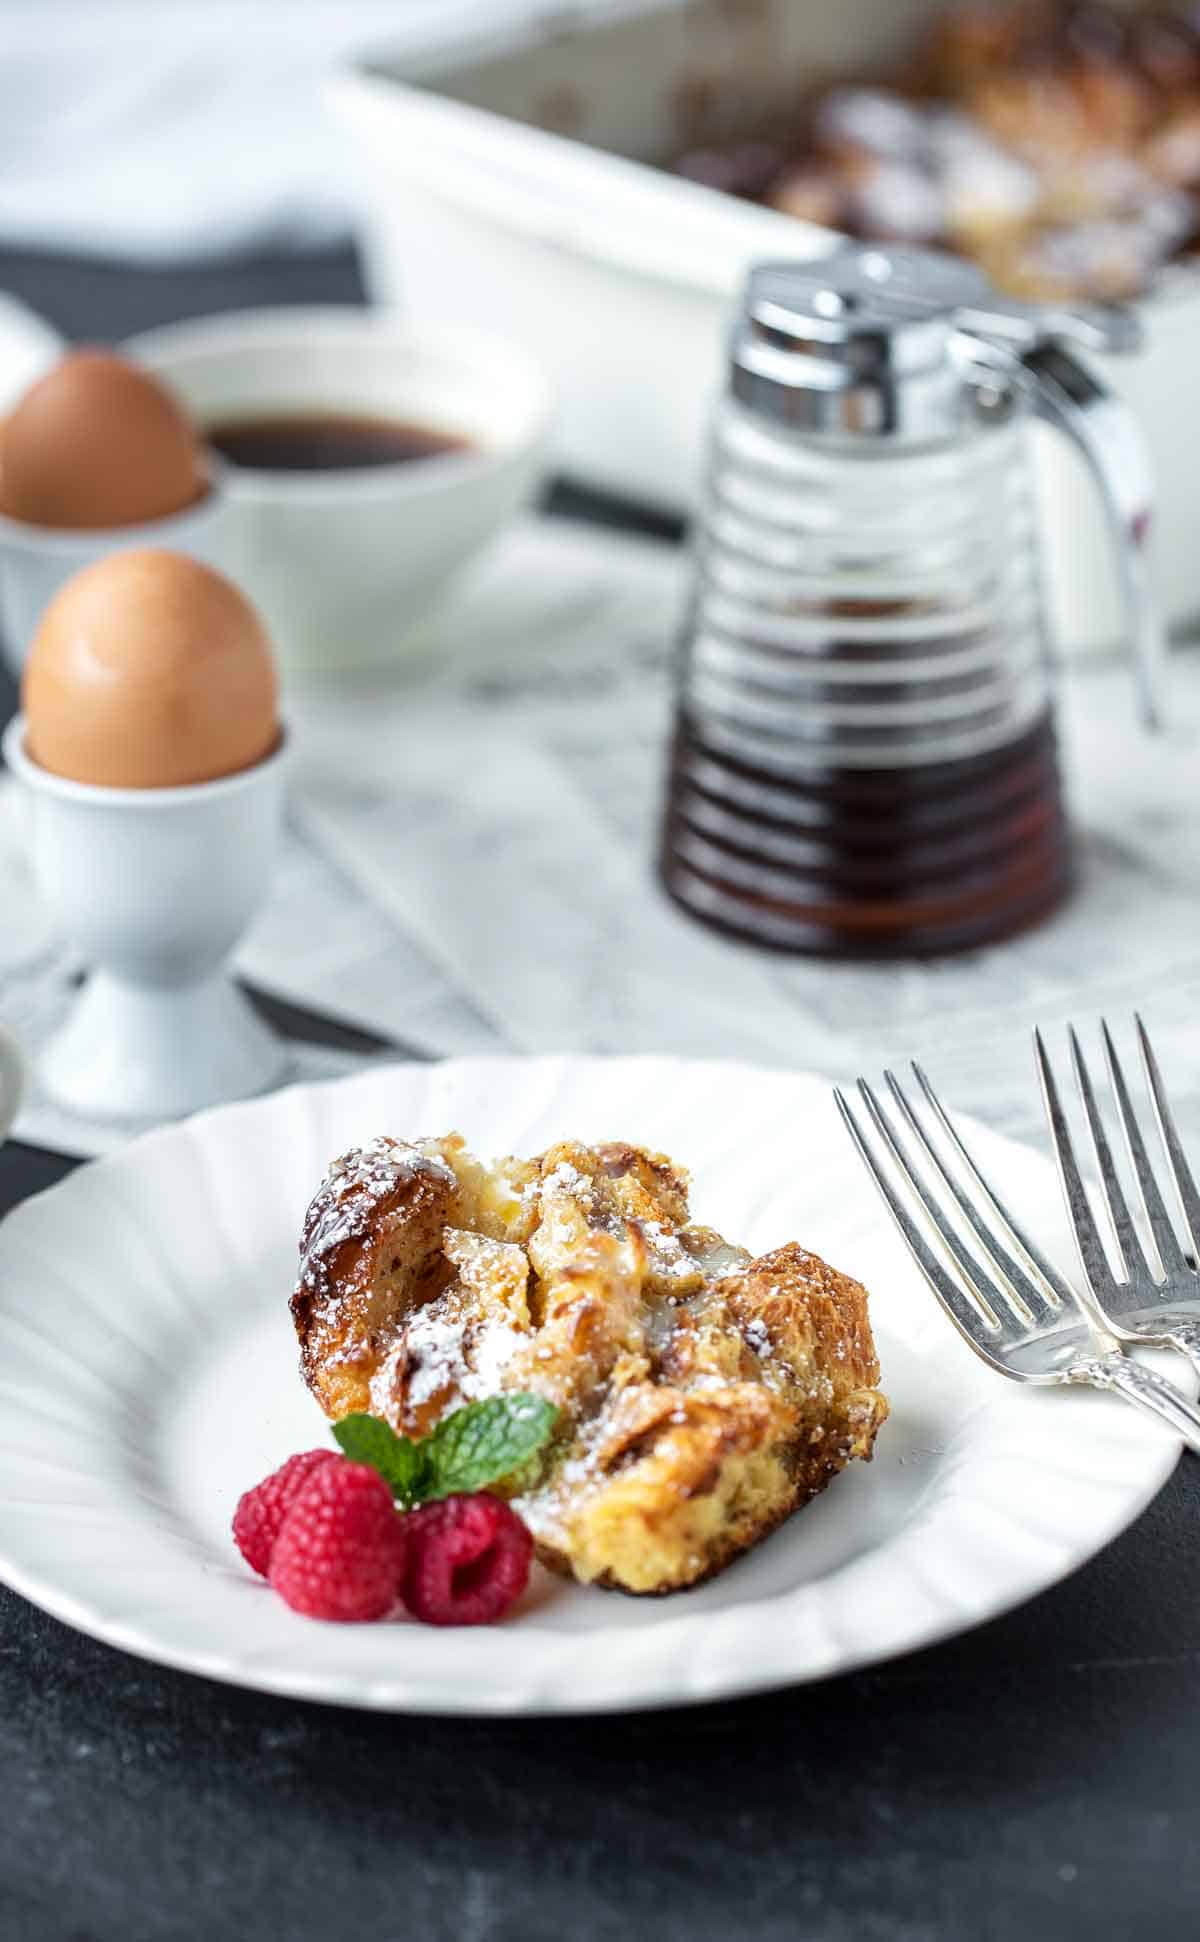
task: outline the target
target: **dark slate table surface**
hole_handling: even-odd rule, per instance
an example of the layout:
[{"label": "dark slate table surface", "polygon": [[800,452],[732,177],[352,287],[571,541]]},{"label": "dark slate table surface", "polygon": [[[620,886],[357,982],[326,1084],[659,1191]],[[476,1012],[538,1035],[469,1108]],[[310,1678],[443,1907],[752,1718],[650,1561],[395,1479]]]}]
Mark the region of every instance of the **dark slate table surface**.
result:
[{"label": "dark slate table surface", "polygon": [[[1041,1942],[1200,1933],[1200,1463],[1188,1457],[1138,1525],[1072,1579],[1018,1611],[956,1641],[854,1676],[751,1700],[658,1715],[550,1722],[441,1722],[361,1715],[237,1691],[144,1664],[76,1634],[0,1588],[0,1937],[10,1942],[208,1942],[367,1937],[372,1942],[769,1942]],[[354,254],[337,249],[323,255],[152,272],[0,252],[0,285],[26,296],[74,337],[109,338],[182,315],[262,302],[362,300]],[[13,1142],[0,1150],[0,1212],[60,1178],[71,1162]],[[608,520],[639,515],[559,488],[554,503]]]}]

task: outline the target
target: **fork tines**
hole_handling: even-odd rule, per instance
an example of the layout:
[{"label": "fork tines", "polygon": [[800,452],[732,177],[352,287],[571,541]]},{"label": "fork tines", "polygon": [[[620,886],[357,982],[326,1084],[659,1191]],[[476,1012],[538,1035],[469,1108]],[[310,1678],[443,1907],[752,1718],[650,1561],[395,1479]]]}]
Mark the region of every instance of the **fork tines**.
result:
[{"label": "fork tines", "polygon": [[1064,1307],[1074,1314],[1078,1305],[1071,1290],[1020,1227],[978,1168],[920,1066],[911,1066],[920,1096],[916,1105],[891,1071],[885,1074],[892,1110],[889,1114],[865,1079],[857,1084],[873,1132],[868,1132],[840,1089],[834,1095],[846,1127],[901,1235],[947,1313],[976,1349],[991,1356],[1027,1333],[1053,1323]]},{"label": "fork tines", "polygon": [[1161,1280],[1194,1268],[1200,1224],[1200,1196],[1180,1142],[1157,1059],[1140,1015],[1135,1021],[1144,1076],[1162,1149],[1191,1252],[1185,1251],[1162,1193],[1140,1129],[1130,1092],[1107,1022],[1100,1024],[1110,1092],[1121,1128],[1123,1144],[1157,1260],[1148,1255],[1124,1189],[1090,1073],[1074,1026],[1067,1026],[1073,1072],[1087,1126],[1115,1255],[1115,1275],[1083,1179],[1061,1096],[1042,1034],[1035,1031],[1036,1060],[1055,1152],[1082,1266],[1097,1297],[1124,1285],[1154,1291]]}]

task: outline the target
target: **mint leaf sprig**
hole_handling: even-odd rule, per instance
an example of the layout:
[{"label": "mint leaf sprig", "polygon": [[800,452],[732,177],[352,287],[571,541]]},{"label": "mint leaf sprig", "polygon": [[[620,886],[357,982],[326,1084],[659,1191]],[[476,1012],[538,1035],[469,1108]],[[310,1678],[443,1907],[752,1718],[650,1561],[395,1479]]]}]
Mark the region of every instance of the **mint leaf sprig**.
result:
[{"label": "mint leaf sprig", "polygon": [[353,1461],[368,1464],[379,1472],[404,1510],[454,1494],[475,1492],[515,1474],[539,1452],[552,1432],[558,1412],[554,1405],[530,1392],[513,1392],[468,1404],[443,1419],[426,1437],[415,1439],[396,1434],[386,1423],[365,1413],[349,1414],[334,1425],[333,1434],[344,1454]]}]

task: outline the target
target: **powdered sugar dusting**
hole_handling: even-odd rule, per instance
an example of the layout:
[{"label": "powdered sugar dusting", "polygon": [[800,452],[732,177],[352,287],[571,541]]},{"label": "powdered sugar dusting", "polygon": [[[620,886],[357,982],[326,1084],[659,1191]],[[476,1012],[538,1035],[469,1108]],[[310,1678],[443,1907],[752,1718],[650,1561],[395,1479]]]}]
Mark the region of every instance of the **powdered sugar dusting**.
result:
[{"label": "powdered sugar dusting", "polygon": [[763,1357],[769,1355],[772,1349],[771,1340],[764,1321],[761,1317],[754,1317],[744,1328],[743,1333],[747,1342],[756,1355]]},{"label": "powdered sugar dusting", "polygon": [[462,1389],[468,1373],[464,1350],[464,1326],[463,1321],[428,1313],[414,1318],[407,1331],[405,1344],[407,1365],[405,1390],[407,1401],[417,1408],[451,1387]]},{"label": "powdered sugar dusting", "polygon": [[382,1135],[365,1146],[354,1149],[332,1161],[308,1211],[301,1243],[299,1286],[326,1300],[332,1296],[328,1264],[330,1256],[346,1241],[367,1238],[378,1208],[403,1181],[421,1177],[453,1188],[457,1184],[453,1171],[442,1158]]},{"label": "powdered sugar dusting", "polygon": [[684,1247],[675,1231],[660,1221],[643,1219],[630,1223],[640,1230],[646,1246],[649,1265],[661,1280],[694,1283],[699,1271],[698,1262]]},{"label": "powdered sugar dusting", "polygon": [[544,1177],[541,1183],[542,1193],[566,1194],[586,1213],[594,1207],[595,1197],[592,1181],[570,1162],[565,1160],[559,1162]]},{"label": "powdered sugar dusting", "polygon": [[484,1397],[493,1393],[500,1387],[503,1371],[516,1352],[528,1339],[515,1329],[501,1322],[493,1321],[481,1328],[472,1344],[472,1368],[468,1376],[469,1388],[465,1391],[470,1395]]},{"label": "powdered sugar dusting", "polygon": [[400,1343],[390,1356],[372,1385],[372,1400],[384,1415],[391,1416],[396,1402],[396,1376],[403,1368],[403,1397],[405,1405],[416,1410],[453,1390],[466,1402],[491,1396],[501,1388],[504,1369],[528,1337],[505,1323],[455,1315],[439,1303],[410,1316]]}]

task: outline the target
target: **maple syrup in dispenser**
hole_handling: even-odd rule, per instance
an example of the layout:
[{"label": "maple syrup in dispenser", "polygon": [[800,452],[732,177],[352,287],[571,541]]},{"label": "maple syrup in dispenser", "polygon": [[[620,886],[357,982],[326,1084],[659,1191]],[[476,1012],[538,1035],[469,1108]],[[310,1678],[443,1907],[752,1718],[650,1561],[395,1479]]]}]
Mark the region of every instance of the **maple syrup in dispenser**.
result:
[{"label": "maple syrup in dispenser", "polygon": [[972,266],[929,252],[853,244],[815,262],[754,269],[732,337],[729,386],[715,417],[682,649],[660,868],[668,890],[692,914],[784,950],[852,955],[930,953],[998,940],[1052,910],[1071,884],[1070,848],[1057,763],[1052,667],[1029,446],[1029,420],[1043,417],[1070,437],[1086,458],[1106,508],[1147,719],[1158,716],[1161,641],[1145,585],[1150,476],[1134,420],[1073,352],[1133,348],[1137,326],[1127,310],[1050,311],[1001,299]]}]

